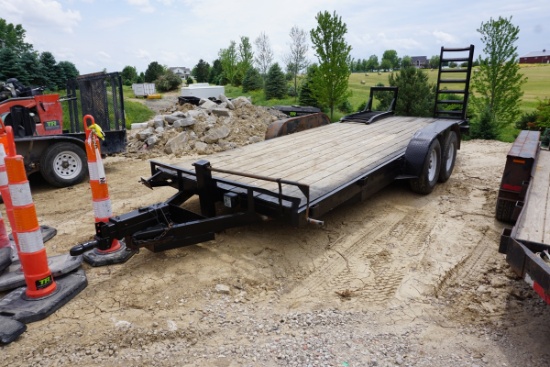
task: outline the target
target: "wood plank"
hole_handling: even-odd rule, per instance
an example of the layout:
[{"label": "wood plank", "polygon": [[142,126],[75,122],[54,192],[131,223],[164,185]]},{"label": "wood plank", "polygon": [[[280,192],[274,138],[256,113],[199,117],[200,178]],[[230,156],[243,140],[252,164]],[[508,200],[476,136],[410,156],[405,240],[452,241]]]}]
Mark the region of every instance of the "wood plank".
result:
[{"label": "wood plank", "polygon": [[[364,135],[354,134],[358,137],[357,141],[343,140],[329,149],[319,149],[313,144],[308,154],[296,159],[294,152],[290,155],[285,149],[277,155],[271,155],[272,160],[266,165],[252,167],[251,171],[265,176],[280,177],[290,180],[300,181],[306,184],[311,184],[315,182],[307,179],[311,171],[316,172],[322,171],[331,173],[344,169],[359,162],[367,162],[363,166],[373,160],[378,159],[377,152],[388,148],[393,151],[400,148],[395,144],[403,144],[403,135],[407,143],[414,132],[423,124],[410,124],[406,125],[397,125],[393,130],[376,135],[369,135],[366,139]],[[257,180],[249,179],[243,179],[251,185],[262,185]]]},{"label": "wood plank", "polygon": [[521,240],[530,241],[550,245],[550,215],[549,211],[550,189],[550,151],[544,150],[540,150],[531,184],[528,200],[522,210],[521,217],[517,224],[517,228],[516,237]]}]

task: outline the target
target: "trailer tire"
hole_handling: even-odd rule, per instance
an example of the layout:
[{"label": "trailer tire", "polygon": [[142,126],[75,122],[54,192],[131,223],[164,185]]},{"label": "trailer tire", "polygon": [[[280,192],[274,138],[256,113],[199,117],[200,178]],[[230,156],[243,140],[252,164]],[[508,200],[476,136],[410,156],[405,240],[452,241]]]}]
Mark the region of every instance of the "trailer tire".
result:
[{"label": "trailer tire", "polygon": [[419,177],[409,180],[411,190],[416,193],[425,195],[431,193],[438,182],[441,158],[441,146],[438,139],[434,139],[430,144],[421,172],[419,173]]},{"label": "trailer tire", "polygon": [[453,171],[455,164],[458,148],[458,139],[457,134],[453,131],[449,131],[449,132],[443,145],[441,156],[442,154],[441,165],[438,181],[442,183],[447,181],[450,177]]},{"label": "trailer tire", "polygon": [[66,187],[74,185],[81,182],[87,176],[87,161],[85,152],[81,147],[75,144],[67,142],[59,142],[47,148],[40,160],[40,171],[45,180],[52,185],[58,187]]},{"label": "trailer tire", "polygon": [[513,201],[505,200],[497,199],[496,212],[495,210],[496,215],[496,219],[502,222],[511,223],[513,224],[515,222],[513,219],[513,214],[516,203]]}]

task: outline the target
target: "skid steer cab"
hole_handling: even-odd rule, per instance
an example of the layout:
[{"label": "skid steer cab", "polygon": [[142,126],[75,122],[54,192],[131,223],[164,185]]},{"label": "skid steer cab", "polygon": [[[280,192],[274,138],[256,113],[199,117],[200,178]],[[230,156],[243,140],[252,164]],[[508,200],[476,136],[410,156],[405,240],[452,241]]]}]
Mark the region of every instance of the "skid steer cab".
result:
[{"label": "skid steer cab", "polygon": [[[35,88],[25,87],[15,79],[10,79],[1,86],[0,103],[0,121],[5,126],[13,126],[17,154],[23,155],[27,174],[40,173],[49,184],[58,187],[72,186],[83,181],[87,175],[87,166],[84,142],[85,136],[82,120],[83,115],[92,115],[105,133],[106,139],[102,143],[101,151],[105,154],[113,154],[125,151],[126,143],[126,136],[121,78],[119,73],[96,73],[80,76],[67,82],[67,97],[62,97],[58,94],[43,94],[43,88]],[[67,103],[69,115],[64,119],[62,103]]]}]

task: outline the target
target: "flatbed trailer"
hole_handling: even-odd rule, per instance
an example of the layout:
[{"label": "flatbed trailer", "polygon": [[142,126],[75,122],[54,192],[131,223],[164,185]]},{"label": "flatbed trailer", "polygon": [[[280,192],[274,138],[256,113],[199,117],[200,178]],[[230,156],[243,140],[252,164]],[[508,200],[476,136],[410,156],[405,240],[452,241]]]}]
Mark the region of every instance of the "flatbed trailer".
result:
[{"label": "flatbed trailer", "polygon": [[[178,192],[166,201],[111,218],[107,223],[97,223],[95,240],[75,247],[70,251],[74,256],[93,248],[108,249],[113,239],[125,240],[126,246],[131,249],[147,248],[155,252],[198,243],[214,239],[214,234],[224,229],[270,219],[277,219],[295,226],[302,226],[308,223],[322,224],[320,217],[345,202],[364,200],[397,179],[409,179],[413,190],[421,194],[429,194],[438,181],[445,182],[451,174],[460,144],[460,127],[465,121],[455,119],[388,116],[374,123],[346,122],[329,124],[205,157],[202,161],[188,160],[173,165],[151,160],[151,178],[141,180],[148,187],[172,186]],[[195,195],[199,196],[200,214],[183,208],[182,204]]]},{"label": "flatbed trailer", "polygon": [[[548,304],[550,301],[550,151],[540,148],[540,131],[522,131],[509,152],[503,176],[503,183],[508,182],[507,177],[511,171],[519,172],[526,171],[530,173],[530,177],[517,186],[516,192],[523,192],[510,214],[519,212],[518,217],[512,216],[516,224],[511,228],[504,229],[502,234],[499,248],[500,252],[506,254],[506,260],[514,271],[526,281]],[[510,197],[510,193],[499,194],[499,201],[502,196],[506,199]],[[524,165],[523,169],[518,171],[516,165]],[[515,176],[521,176],[520,172]]]},{"label": "flatbed trailer", "polygon": [[[268,139],[254,144],[208,156],[200,160],[187,160],[173,165],[151,160],[151,176],[141,182],[149,188],[171,186],[178,192],[165,201],[96,223],[94,240],[72,247],[71,254],[76,256],[92,249],[108,250],[115,239],[124,241],[127,249],[136,250],[143,247],[156,252],[194,244],[214,239],[215,233],[225,229],[265,220],[278,220],[294,226],[301,226],[311,223],[322,225],[322,216],[343,203],[365,200],[397,179],[407,179],[413,192],[428,195],[438,182],[445,182],[451,177],[461,140],[461,131],[468,128],[466,113],[474,45],[466,48],[441,48],[441,53],[434,114],[435,118],[392,116],[398,91],[394,88],[377,88],[383,92],[395,92],[389,111],[372,111],[373,89],[366,110],[345,117],[340,122],[332,123],[318,114],[299,116],[274,123],[266,133]],[[445,100],[445,94],[450,92],[444,85],[449,83],[454,86],[453,92],[464,96],[459,100]],[[442,67],[445,62],[462,62],[467,66],[450,70]],[[198,195],[201,210],[194,210],[185,202]],[[445,75],[452,75],[453,79],[446,79]],[[448,54],[461,56],[449,58]]]}]

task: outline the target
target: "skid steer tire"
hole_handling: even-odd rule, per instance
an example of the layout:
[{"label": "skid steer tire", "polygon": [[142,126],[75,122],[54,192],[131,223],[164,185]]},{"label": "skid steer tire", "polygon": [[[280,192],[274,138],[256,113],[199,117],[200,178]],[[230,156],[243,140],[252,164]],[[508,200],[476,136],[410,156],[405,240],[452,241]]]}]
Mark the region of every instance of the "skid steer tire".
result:
[{"label": "skid steer tire", "polygon": [[442,183],[446,182],[450,177],[453,171],[455,164],[458,148],[458,140],[457,135],[454,131],[450,131],[447,136],[443,145],[441,154],[442,158],[438,181]]},{"label": "skid steer tire", "polygon": [[81,147],[69,142],[60,142],[51,146],[46,150],[41,158],[40,165],[40,171],[45,180],[52,185],[58,187],[66,187],[74,185],[83,181],[87,174],[87,161],[85,151]]},{"label": "skid steer tire", "polygon": [[416,193],[426,195],[432,192],[438,180],[441,160],[441,146],[438,139],[434,139],[431,143],[421,171],[418,178],[412,179],[409,181],[411,190]]}]

